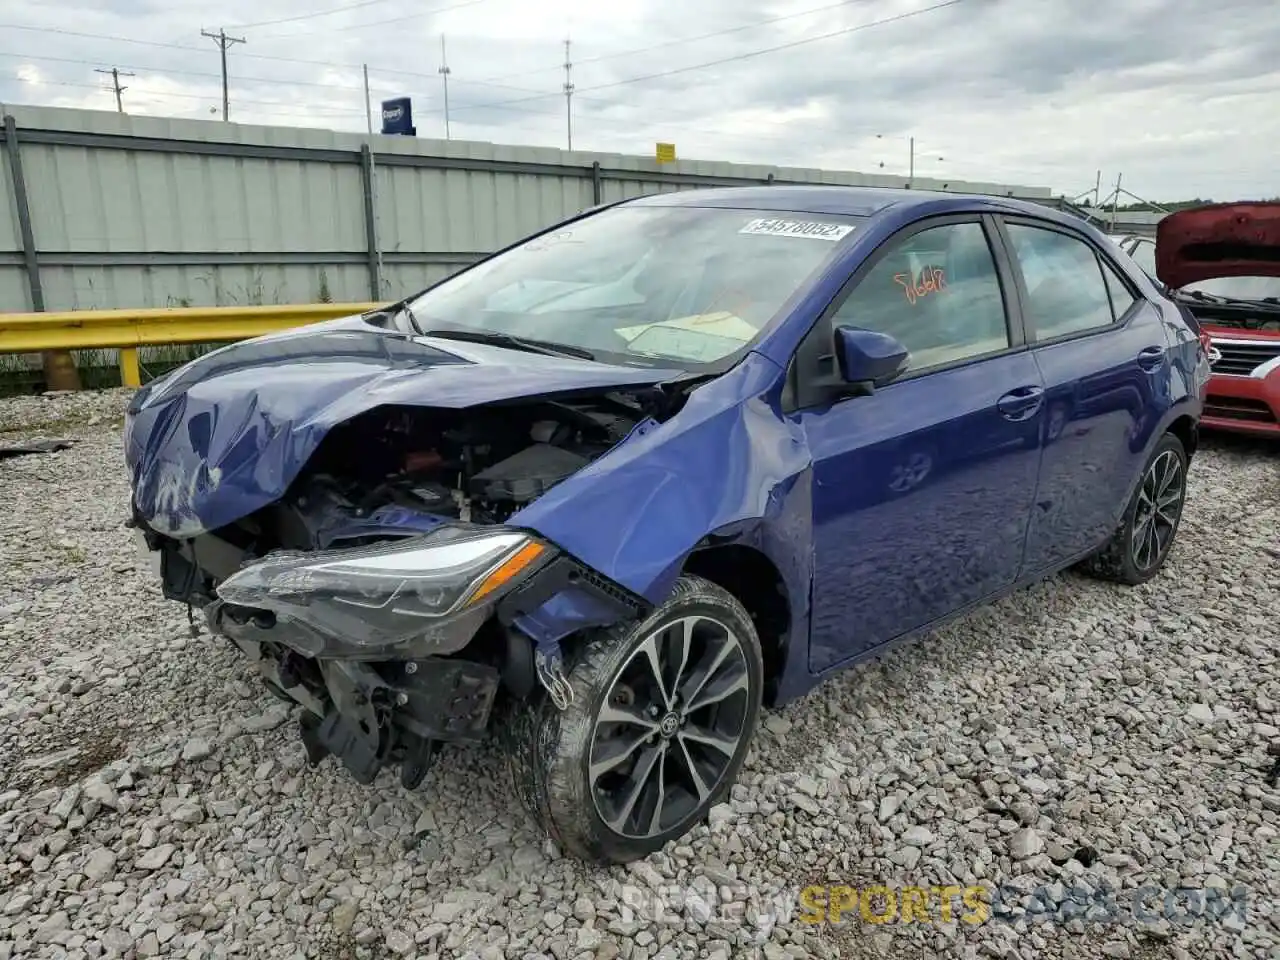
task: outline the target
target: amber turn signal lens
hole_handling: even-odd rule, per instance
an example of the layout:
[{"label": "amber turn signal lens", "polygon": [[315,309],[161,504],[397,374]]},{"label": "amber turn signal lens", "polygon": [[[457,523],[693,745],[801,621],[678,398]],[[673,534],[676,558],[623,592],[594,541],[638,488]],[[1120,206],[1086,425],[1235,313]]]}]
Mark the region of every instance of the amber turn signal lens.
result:
[{"label": "amber turn signal lens", "polygon": [[474,605],[518,576],[543,554],[546,549],[542,544],[531,541],[520,548],[483,579],[467,600],[463,606]]}]

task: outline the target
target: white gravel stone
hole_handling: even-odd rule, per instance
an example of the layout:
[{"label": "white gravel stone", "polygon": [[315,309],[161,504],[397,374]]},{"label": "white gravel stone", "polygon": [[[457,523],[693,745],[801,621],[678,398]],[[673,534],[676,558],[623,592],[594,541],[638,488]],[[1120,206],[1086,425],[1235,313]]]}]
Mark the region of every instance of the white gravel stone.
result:
[{"label": "white gravel stone", "polygon": [[134,862],[137,869],[151,871],[158,870],[166,864],[175,851],[175,846],[169,843],[165,843],[147,850]]},{"label": "white gravel stone", "polygon": [[914,826],[907,830],[903,836],[903,841],[911,846],[920,847],[925,847],[932,843],[935,838],[933,832],[926,827],[920,826]]},{"label": "white gravel stone", "polygon": [[1215,716],[1213,708],[1207,704],[1197,703],[1189,707],[1186,714],[1188,718],[1202,724],[1212,724],[1215,720]]},{"label": "white gravel stone", "polygon": [[98,848],[89,854],[82,871],[91,882],[97,883],[110,877],[114,872],[117,861],[117,857],[114,851],[106,848]]},{"label": "white gravel stone", "polygon": [[400,930],[394,929],[386,932],[384,941],[388,950],[397,955],[404,955],[413,952],[414,944],[412,937]]},{"label": "white gravel stone", "polygon": [[1025,860],[1041,852],[1044,847],[1044,842],[1038,832],[1032,829],[1023,829],[1013,834],[1009,842],[1010,855],[1019,860]]},{"label": "white gravel stone", "polygon": [[86,802],[91,801],[115,811],[119,807],[119,798],[115,789],[110,785],[97,778],[91,778],[86,784],[84,791],[84,798]]},{"label": "white gravel stone", "polygon": [[205,738],[193,738],[185,743],[182,750],[181,756],[184,761],[191,762],[202,760],[212,755],[214,746]]},{"label": "white gravel stone", "polygon": [[[1032,587],[831,681],[781,712],[769,712],[735,788],[689,836],[632,868],[604,869],[563,858],[517,807],[495,745],[446,749],[421,790],[408,794],[389,773],[363,788],[328,762],[308,769],[287,708],[266,694],[247,663],[202,630],[192,638],[183,608],[164,600],[123,525],[129,501],[118,429],[124,391],[0,401],[0,432],[76,438],[71,450],[0,462],[0,876],[0,960],[169,956],[195,959],[412,956],[445,960],[650,960],[670,958],[1001,957],[1009,960],[1161,956],[1269,959],[1279,953],[1280,795],[1264,781],[1267,742],[1280,735],[1280,658],[1273,627],[1280,619],[1280,455],[1272,448],[1206,438],[1190,473],[1191,496],[1167,571],[1142,588],[1120,589],[1070,573]],[[781,918],[767,933],[755,908],[775,896],[795,910],[794,892],[820,878],[832,884],[905,883],[1043,892],[1055,922],[1037,922],[1025,902],[1007,922],[828,927]],[[1129,931],[1071,912],[1076,891],[1143,887],[1247,889],[1249,916],[1192,926],[1160,919]],[[680,912],[677,892],[705,882],[719,911],[705,922]],[[660,898],[666,923],[650,916]]]}]

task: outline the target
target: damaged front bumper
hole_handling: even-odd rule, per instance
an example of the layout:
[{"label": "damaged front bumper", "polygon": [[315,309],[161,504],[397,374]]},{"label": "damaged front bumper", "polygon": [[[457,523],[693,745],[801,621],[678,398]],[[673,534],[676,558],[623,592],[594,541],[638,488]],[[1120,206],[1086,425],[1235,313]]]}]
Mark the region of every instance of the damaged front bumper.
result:
[{"label": "damaged front bumper", "polygon": [[530,533],[505,527],[450,524],[432,532],[370,546],[317,552],[280,551],[242,566],[244,552],[215,538],[181,542],[147,532],[147,546],[157,546],[165,595],[202,609],[211,632],[228,639],[257,666],[272,693],[305,708],[300,732],[312,764],[331,754],[361,783],[370,783],[384,766],[399,764],[403,785],[414,788],[426,773],[441,741],[477,741],[484,736],[499,690],[526,697],[540,681],[554,699],[565,691],[557,634],[540,632],[548,605],[569,603],[585,622],[607,623],[643,615],[649,605]]},{"label": "damaged front bumper", "polygon": [[441,741],[477,741],[484,735],[502,676],[497,666],[461,659],[429,656],[411,660],[367,661],[312,658],[284,644],[291,636],[277,624],[267,627],[240,617],[221,600],[205,608],[212,630],[228,639],[255,664],[271,692],[306,709],[299,728],[312,765],[333,754],[360,784],[370,784],[384,766],[399,763],[403,785],[412,789],[421,782]]}]

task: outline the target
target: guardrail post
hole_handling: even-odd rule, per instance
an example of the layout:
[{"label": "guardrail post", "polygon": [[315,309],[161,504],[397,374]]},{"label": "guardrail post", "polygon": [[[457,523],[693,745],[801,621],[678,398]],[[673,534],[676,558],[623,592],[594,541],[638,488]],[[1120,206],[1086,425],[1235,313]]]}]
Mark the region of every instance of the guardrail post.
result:
[{"label": "guardrail post", "polygon": [[361,145],[361,175],[368,262],[370,296],[372,300],[380,300],[382,296],[381,283],[381,260],[378,239],[376,218],[374,158],[369,143]]},{"label": "guardrail post", "polygon": [[[34,312],[44,312],[46,308],[39,266],[39,260],[32,225],[15,117],[5,114],[4,121],[5,146],[8,156],[13,193],[32,305]],[[69,351],[49,351],[41,355],[46,388],[56,390],[78,390],[80,386],[78,372]]]},{"label": "guardrail post", "polygon": [[123,387],[136,388],[141,386],[141,373],[139,359],[139,354],[137,348],[119,348],[119,369]]}]

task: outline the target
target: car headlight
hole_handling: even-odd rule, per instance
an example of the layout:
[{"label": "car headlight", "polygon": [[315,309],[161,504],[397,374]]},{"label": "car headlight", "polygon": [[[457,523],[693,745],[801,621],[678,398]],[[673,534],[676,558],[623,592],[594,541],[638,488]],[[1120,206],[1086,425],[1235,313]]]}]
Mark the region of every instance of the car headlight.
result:
[{"label": "car headlight", "polygon": [[217,587],[218,596],[231,605],[269,611],[280,621],[293,621],[307,629],[283,634],[282,640],[314,656],[421,656],[453,652],[467,644],[488,615],[494,602],[534,571],[553,553],[550,547],[523,532],[508,529],[447,526],[421,536],[366,547],[273,554],[231,575]]}]

